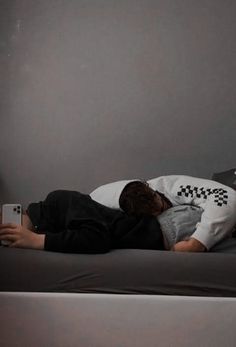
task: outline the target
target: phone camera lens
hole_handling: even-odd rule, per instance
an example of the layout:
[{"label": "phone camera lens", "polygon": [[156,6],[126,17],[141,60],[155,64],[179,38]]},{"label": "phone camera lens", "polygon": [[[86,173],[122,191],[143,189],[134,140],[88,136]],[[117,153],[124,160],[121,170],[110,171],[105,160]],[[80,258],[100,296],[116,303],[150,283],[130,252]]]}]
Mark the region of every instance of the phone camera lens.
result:
[{"label": "phone camera lens", "polygon": [[16,211],[16,208],[14,208],[14,211]]}]

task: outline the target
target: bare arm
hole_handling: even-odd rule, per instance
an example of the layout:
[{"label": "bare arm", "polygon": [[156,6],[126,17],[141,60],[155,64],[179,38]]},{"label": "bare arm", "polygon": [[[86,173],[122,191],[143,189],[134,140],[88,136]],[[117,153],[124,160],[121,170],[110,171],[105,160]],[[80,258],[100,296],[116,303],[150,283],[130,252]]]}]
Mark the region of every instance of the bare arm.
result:
[{"label": "bare arm", "polygon": [[0,224],[0,239],[1,241],[5,240],[10,242],[9,248],[10,247],[23,248],[40,249],[44,249],[45,234],[37,234],[35,233],[23,226],[14,224],[13,223],[9,223],[7,224]]},{"label": "bare arm", "polygon": [[206,247],[199,241],[193,238],[188,239],[190,240],[181,241],[177,243],[173,246],[171,250],[173,251],[186,252],[202,252],[206,251]]}]

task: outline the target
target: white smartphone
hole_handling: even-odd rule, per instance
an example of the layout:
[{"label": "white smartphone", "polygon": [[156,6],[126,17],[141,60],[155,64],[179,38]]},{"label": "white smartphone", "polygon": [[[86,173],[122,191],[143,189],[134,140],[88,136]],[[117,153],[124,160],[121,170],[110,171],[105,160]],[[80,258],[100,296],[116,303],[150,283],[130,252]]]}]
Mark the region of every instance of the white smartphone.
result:
[{"label": "white smartphone", "polygon": [[[22,208],[20,204],[5,204],[3,205],[2,206],[2,224],[11,223],[17,224],[20,225],[22,224]],[[8,241],[1,241],[2,245],[8,245],[11,243]]]}]

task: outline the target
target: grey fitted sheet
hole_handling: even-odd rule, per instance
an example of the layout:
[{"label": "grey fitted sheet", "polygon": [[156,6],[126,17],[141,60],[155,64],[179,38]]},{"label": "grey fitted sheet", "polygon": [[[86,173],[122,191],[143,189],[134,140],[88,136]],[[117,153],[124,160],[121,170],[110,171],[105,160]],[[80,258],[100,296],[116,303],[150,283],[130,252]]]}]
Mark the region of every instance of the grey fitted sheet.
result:
[{"label": "grey fitted sheet", "polygon": [[181,253],[165,251],[128,249],[120,250],[114,250],[108,253],[95,255],[77,254],[67,254],[25,249],[13,249],[5,247],[0,247],[0,291],[49,292],[100,293],[133,294],[149,294],[199,296],[213,296],[236,297],[236,254],[214,253]]}]

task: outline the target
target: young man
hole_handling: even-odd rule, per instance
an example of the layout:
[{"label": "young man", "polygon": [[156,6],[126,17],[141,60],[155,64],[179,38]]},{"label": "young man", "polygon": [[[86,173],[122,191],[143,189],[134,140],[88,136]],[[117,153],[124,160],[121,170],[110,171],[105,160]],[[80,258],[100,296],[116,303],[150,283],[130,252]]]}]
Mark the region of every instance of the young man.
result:
[{"label": "young man", "polygon": [[51,193],[47,196],[45,200],[37,203],[31,203],[28,207],[26,212],[23,216],[23,225],[7,224],[0,225],[0,241],[6,241],[10,242],[9,247],[28,248],[59,252],[76,253],[105,253],[112,249],[117,248],[157,249],[162,250],[164,249],[162,233],[158,222],[155,217],[139,216],[129,216],[118,210],[114,210],[104,206],[92,200],[90,196],[73,191],[59,190]]},{"label": "young man", "polygon": [[189,176],[177,175],[172,175],[168,176],[163,176],[148,181],[148,183],[137,181],[122,181],[100,187],[91,193],[91,197],[95,200],[107,206],[111,206],[115,208],[121,207],[125,212],[131,215],[141,216],[145,215],[153,216],[157,216],[173,206],[184,205],[191,205],[201,207],[203,211],[200,222],[196,224],[196,229],[188,240],[177,242],[173,247],[173,251],[186,251],[199,252],[209,250],[220,241],[232,235],[232,230],[236,223],[236,191],[226,186],[214,181]]}]

